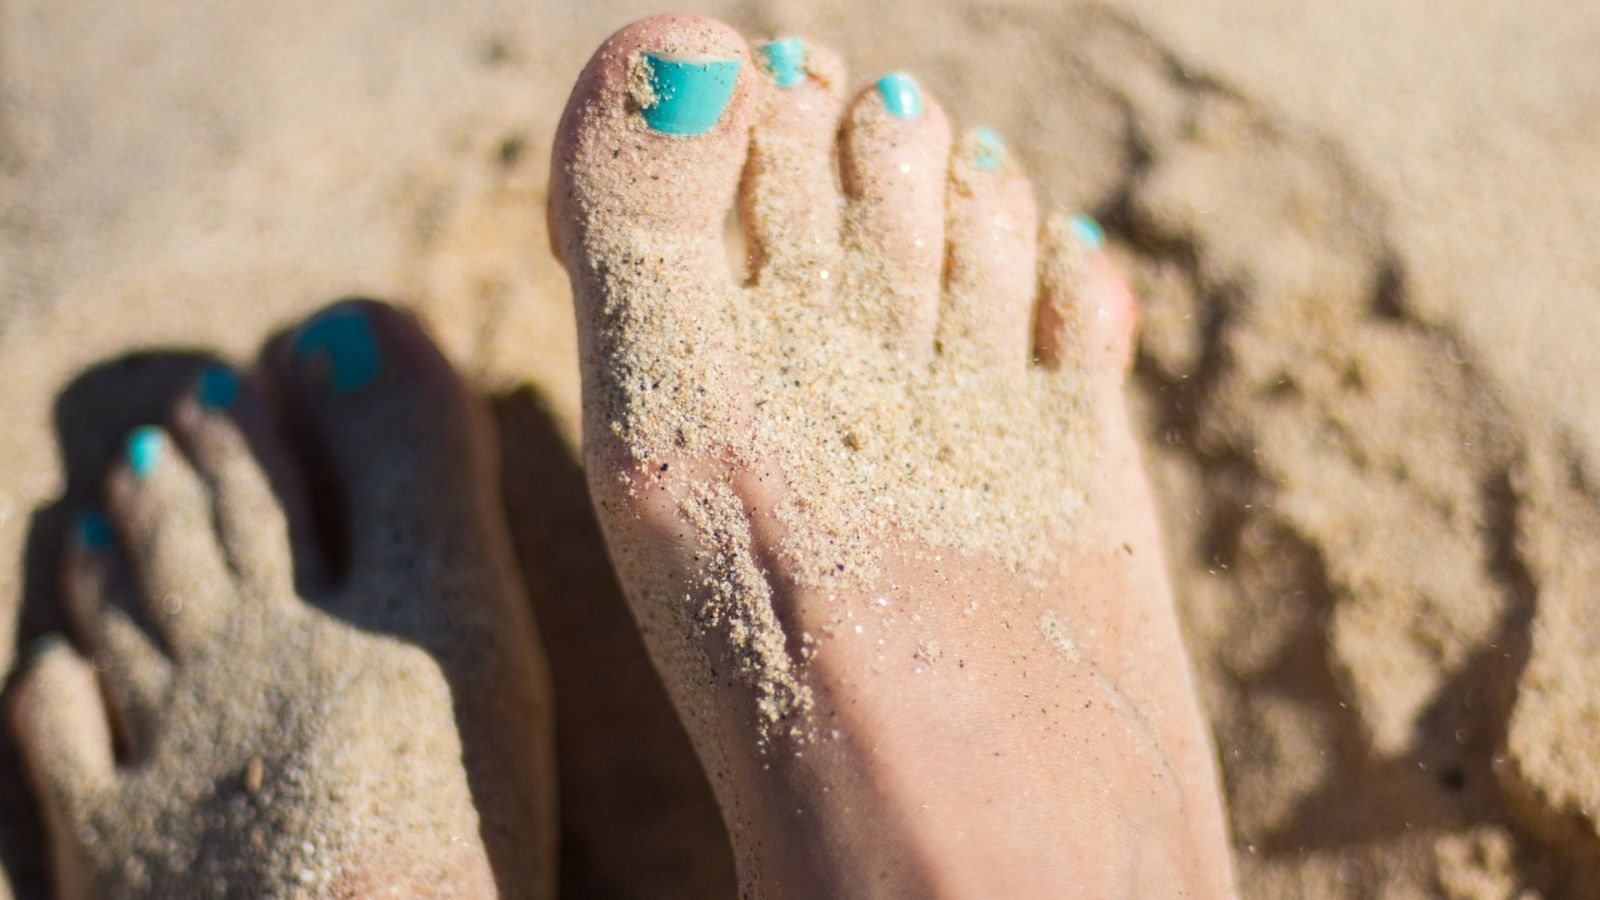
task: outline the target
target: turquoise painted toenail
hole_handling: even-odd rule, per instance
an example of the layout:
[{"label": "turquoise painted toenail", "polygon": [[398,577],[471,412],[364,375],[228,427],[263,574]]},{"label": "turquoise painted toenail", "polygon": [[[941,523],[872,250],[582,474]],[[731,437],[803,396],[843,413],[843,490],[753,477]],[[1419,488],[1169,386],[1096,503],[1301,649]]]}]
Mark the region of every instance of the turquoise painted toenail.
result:
[{"label": "turquoise painted toenail", "polygon": [[740,66],[740,60],[694,59],[675,59],[647,52],[643,58],[648,71],[648,81],[652,99],[640,112],[651,129],[670,135],[691,136],[707,132],[718,122],[733,92]]},{"label": "turquoise painted toenail", "polygon": [[807,74],[805,66],[805,50],[803,42],[797,38],[783,38],[766,43],[761,48],[767,70],[771,73],[777,86],[781,88],[791,87],[804,81]]},{"label": "turquoise painted toenail", "polygon": [[301,364],[319,368],[324,371],[335,393],[348,393],[360,390],[374,381],[380,369],[381,361],[378,344],[365,314],[358,309],[335,309],[319,316],[303,328],[294,343],[294,355]]},{"label": "turquoise painted toenail", "polygon": [[155,469],[163,456],[165,439],[160,430],[153,426],[140,426],[129,435],[125,450],[127,462],[135,477],[141,480],[146,479]]},{"label": "turquoise painted toenail", "polygon": [[76,534],[79,546],[85,553],[101,550],[109,546],[112,540],[112,532],[109,522],[97,512],[90,512],[82,515],[77,522]]},{"label": "turquoise painted toenail", "polygon": [[202,405],[209,409],[216,410],[228,409],[235,401],[239,390],[239,381],[237,375],[230,369],[221,365],[208,367],[201,375],[198,386],[198,394]]},{"label": "turquoise painted toenail", "polygon": [[29,660],[37,660],[57,647],[65,644],[64,638],[58,633],[52,632],[43,635],[33,641],[29,648],[28,656]]},{"label": "turquoise painted toenail", "polygon": [[1099,249],[1105,244],[1105,234],[1099,223],[1093,218],[1084,214],[1076,214],[1069,221],[1069,227],[1074,235],[1091,249]]},{"label": "turquoise painted toenail", "polygon": [[908,119],[918,118],[924,112],[919,88],[915,80],[908,74],[896,72],[884,75],[877,81],[877,88],[888,111],[896,117]]},{"label": "turquoise painted toenail", "polygon": [[989,128],[980,128],[975,131],[976,148],[975,165],[980,169],[991,171],[1000,169],[1006,157],[1004,141],[997,132]]}]

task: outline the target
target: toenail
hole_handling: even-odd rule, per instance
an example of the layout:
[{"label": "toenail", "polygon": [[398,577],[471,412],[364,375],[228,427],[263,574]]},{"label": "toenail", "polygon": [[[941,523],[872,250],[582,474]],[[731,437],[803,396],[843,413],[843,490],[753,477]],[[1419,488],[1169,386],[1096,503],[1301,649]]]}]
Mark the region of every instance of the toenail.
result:
[{"label": "toenail", "polygon": [[781,88],[791,87],[804,81],[806,77],[804,44],[799,38],[784,38],[768,42],[760,47],[765,63],[765,67],[771,74],[777,86]]},{"label": "toenail", "polygon": [[79,517],[76,528],[76,534],[79,548],[85,552],[95,552],[106,548],[111,544],[112,534],[109,522],[98,512],[88,512]]},{"label": "toenail", "polygon": [[648,92],[641,104],[641,116],[652,129],[669,135],[692,136],[707,132],[718,122],[733,92],[740,66],[740,59],[724,60],[703,58],[675,59],[655,53],[645,53],[642,58],[647,74]]},{"label": "toenail", "polygon": [[129,436],[126,447],[126,455],[127,461],[135,477],[142,480],[148,477],[158,465],[164,452],[164,438],[160,430],[153,426],[141,426],[133,431]]},{"label": "toenail", "polygon": [[1099,223],[1092,217],[1085,214],[1075,214],[1069,221],[1069,228],[1074,235],[1091,249],[1099,249],[1105,244],[1105,233]]},{"label": "toenail", "polygon": [[28,656],[29,660],[37,660],[65,643],[63,638],[59,633],[49,632],[34,640],[29,648]]},{"label": "toenail", "polygon": [[239,387],[238,377],[231,369],[220,365],[208,367],[201,375],[198,387],[198,394],[203,407],[214,410],[223,410],[231,406],[237,398]]},{"label": "toenail", "polygon": [[976,145],[974,163],[980,170],[993,171],[1000,169],[1006,157],[1006,152],[1004,142],[1000,135],[991,128],[977,128],[974,134]]},{"label": "toenail", "polygon": [[297,360],[319,377],[326,379],[337,393],[350,393],[365,387],[376,379],[381,363],[378,344],[364,313],[355,309],[335,309],[319,316],[305,326],[295,340],[294,353]]},{"label": "toenail", "polygon": [[888,111],[896,117],[908,119],[918,118],[922,113],[923,107],[917,82],[908,74],[896,72],[883,75],[877,83],[877,88]]}]

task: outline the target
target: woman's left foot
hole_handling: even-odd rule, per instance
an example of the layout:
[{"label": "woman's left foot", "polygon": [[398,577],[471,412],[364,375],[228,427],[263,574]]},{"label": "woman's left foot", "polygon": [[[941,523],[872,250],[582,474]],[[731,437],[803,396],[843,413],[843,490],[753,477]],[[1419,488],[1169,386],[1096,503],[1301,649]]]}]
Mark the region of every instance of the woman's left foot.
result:
[{"label": "woman's left foot", "polygon": [[[176,404],[168,427],[137,429],[107,482],[107,516],[85,515],[65,568],[66,596],[81,650],[47,637],[19,680],[9,717],[47,821],[58,894],[69,896],[551,896],[556,865],[549,685],[504,530],[488,416],[411,318],[381,304],[347,301],[305,323],[262,379],[299,416],[310,458],[302,468],[272,425],[258,384],[213,368]],[[297,589],[295,561],[311,583]]]}]

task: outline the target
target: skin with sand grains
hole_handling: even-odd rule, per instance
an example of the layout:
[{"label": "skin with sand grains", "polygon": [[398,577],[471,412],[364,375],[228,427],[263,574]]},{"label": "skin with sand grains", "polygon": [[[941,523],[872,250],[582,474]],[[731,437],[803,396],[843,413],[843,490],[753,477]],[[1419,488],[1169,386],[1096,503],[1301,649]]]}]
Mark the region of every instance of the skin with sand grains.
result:
[{"label": "skin with sand grains", "polygon": [[[906,73],[887,74],[846,102],[843,64],[815,42],[787,37],[755,48],[720,22],[667,15],[627,26],[602,45],[578,79],[555,142],[550,213],[554,243],[574,286],[583,370],[585,459],[595,504],[636,617],[715,785],[734,840],[744,889],[750,896],[1229,896],[1232,884],[1214,765],[1176,627],[1149,495],[1121,400],[1134,310],[1091,218],[1038,215],[1030,182],[992,129],[954,135],[940,104]],[[722,223],[736,206],[750,251],[749,273],[731,272],[722,250]],[[662,78],[660,60],[691,61]]]},{"label": "skin with sand grains", "polygon": [[[748,896],[1227,896],[1233,891],[1214,768],[1176,627],[1148,491],[1122,403],[1134,309],[1091,218],[1041,214],[1019,162],[990,128],[956,134],[939,102],[907,73],[889,73],[847,101],[843,65],[822,46],[792,37],[753,49],[714,20],[668,15],[632,25],[605,42],[578,81],[557,138],[550,210],[555,246],[573,280],[583,364],[585,455],[593,498],[639,625],[714,784]],[[45,641],[21,678],[9,714],[50,832],[58,890],[69,895],[326,894],[549,895],[555,867],[549,688],[506,539],[484,413],[413,321],[381,304],[348,301],[321,313],[269,351],[261,374],[203,371],[163,424],[136,428],[106,480],[105,511],[83,517],[64,577],[76,645]],[[728,271],[721,225],[736,206],[752,250],[749,274]]]},{"label": "skin with sand grains", "polygon": [[64,567],[64,592],[76,646],[56,636],[43,641],[18,682],[9,717],[49,833],[56,891],[67,897],[332,896],[552,896],[556,868],[550,690],[501,518],[496,463],[484,411],[410,317],[378,303],[350,301],[331,307],[268,352],[264,369],[245,378],[225,367],[208,367],[172,405],[167,423],[135,428],[105,481],[106,511],[82,515]]}]

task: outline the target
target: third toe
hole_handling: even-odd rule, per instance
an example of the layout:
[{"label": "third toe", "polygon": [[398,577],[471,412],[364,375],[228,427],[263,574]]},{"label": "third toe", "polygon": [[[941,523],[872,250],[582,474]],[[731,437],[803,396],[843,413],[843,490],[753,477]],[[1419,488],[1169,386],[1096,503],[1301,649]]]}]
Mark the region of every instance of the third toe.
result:
[{"label": "third toe", "polygon": [[884,305],[885,325],[898,333],[907,347],[918,350],[932,348],[945,248],[945,186],[952,139],[949,122],[941,106],[908,74],[892,72],[858,95],[847,111],[840,139],[841,171],[848,203],[845,226],[848,241],[867,270],[863,280],[880,282],[886,294],[881,297],[864,297],[862,303]]},{"label": "third toe", "polygon": [[125,442],[122,461],[111,469],[107,487],[108,512],[117,532],[137,593],[146,606],[151,622],[177,654],[188,653],[212,639],[222,624],[234,583],[215,530],[211,501],[207,488],[164,429],[145,425],[132,431]]}]

